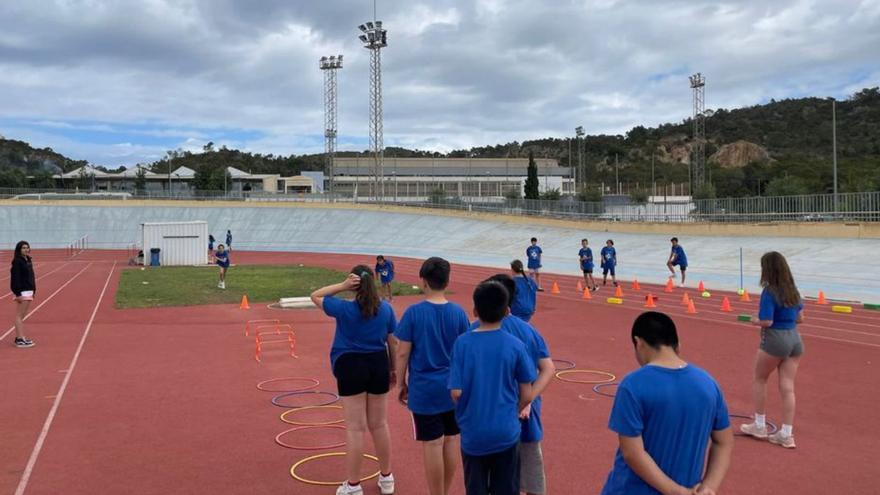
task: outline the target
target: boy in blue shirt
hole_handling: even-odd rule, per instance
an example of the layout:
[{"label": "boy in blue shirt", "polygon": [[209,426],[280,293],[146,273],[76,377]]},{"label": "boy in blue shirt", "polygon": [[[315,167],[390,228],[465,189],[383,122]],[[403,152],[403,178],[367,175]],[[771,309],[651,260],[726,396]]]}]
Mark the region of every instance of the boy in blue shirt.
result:
[{"label": "boy in blue shirt", "polygon": [[231,231],[232,230],[227,230],[226,237],[226,247],[231,251],[232,236]]},{"label": "boy in blue shirt", "polygon": [[[708,373],[682,360],[678,354],[679,341],[674,323],[667,315],[656,312],[644,312],[633,323],[631,335],[637,359],[641,368],[629,374],[619,385],[609,420],[609,428],[619,435],[619,446],[612,470],[601,493],[605,495],[687,495],[714,495],[720,486],[728,468],[733,447],[733,439],[726,404],[718,385]],[[711,436],[711,443],[705,473],[706,449]]]},{"label": "boy in blue shirt", "polygon": [[531,245],[526,249],[527,265],[530,273],[535,280],[539,292],[544,291],[540,283],[540,270],[542,266],[541,262],[542,250],[537,244],[537,238],[533,237],[531,239]]},{"label": "boy in blue shirt", "polygon": [[667,262],[667,266],[671,273],[670,279],[675,279],[675,273],[674,266],[678,265],[680,267],[681,275],[681,285],[684,286],[685,282],[687,266],[688,266],[687,257],[683,248],[680,244],[677,237],[672,237],[671,242],[672,246],[670,255]]},{"label": "boy in blue shirt", "polygon": [[618,285],[616,278],[615,269],[617,262],[616,252],[613,240],[610,239],[606,241],[606,246],[602,248],[600,253],[601,259],[601,267],[603,270],[603,286],[607,284],[607,277],[609,273],[611,274],[614,287]]},{"label": "boy in blue shirt", "polygon": [[461,430],[461,446],[466,491],[467,495],[519,495],[520,481],[519,444],[521,429],[519,414],[534,398],[531,384],[536,378],[535,368],[531,363],[523,343],[513,336],[501,331],[502,321],[508,312],[508,292],[499,282],[483,282],[473,291],[474,315],[479,318],[480,327],[459,337],[454,344],[448,388],[456,405],[456,419]]},{"label": "boy in blue shirt", "polygon": [[220,269],[218,288],[225,289],[225,279],[226,273],[230,265],[229,251],[226,251],[223,244],[218,244],[217,250],[214,254],[215,263],[217,264]]},{"label": "boy in blue shirt", "polygon": [[394,279],[394,266],[391,260],[386,260],[382,254],[376,257],[375,273],[380,277],[381,289],[380,294],[383,299],[387,298],[390,303],[393,300],[392,295],[392,282]]},{"label": "boy in blue shirt", "polygon": [[447,300],[444,294],[450,278],[450,264],[442,258],[432,257],[423,263],[419,273],[422,291],[425,295],[425,300],[411,306],[406,310],[395,331],[395,336],[398,340],[396,365],[400,400],[412,413],[416,440],[421,442],[429,495],[448,495],[454,478],[460,448],[459,439],[459,429],[455,419],[455,407],[447,388],[452,350],[457,337],[468,330],[469,324],[467,313],[458,305]]},{"label": "boy in blue shirt", "polygon": [[588,239],[584,238],[581,242],[582,246],[578,253],[580,265],[582,270],[585,284],[585,287],[593,291],[597,291],[598,287],[594,280],[593,275],[594,266],[592,250],[588,246]]}]

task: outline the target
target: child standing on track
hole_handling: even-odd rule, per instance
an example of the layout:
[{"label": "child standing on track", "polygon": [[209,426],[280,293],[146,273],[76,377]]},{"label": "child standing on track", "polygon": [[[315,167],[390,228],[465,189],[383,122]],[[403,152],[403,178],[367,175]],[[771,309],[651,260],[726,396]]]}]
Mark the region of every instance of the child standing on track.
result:
[{"label": "child standing on track", "polygon": [[226,237],[226,246],[231,252],[232,237],[231,230],[227,230]]},{"label": "child standing on track", "polygon": [[441,258],[433,257],[423,262],[419,275],[425,300],[409,307],[402,317],[394,334],[398,340],[396,366],[400,400],[412,413],[416,440],[422,444],[424,466],[430,495],[448,495],[455,475],[457,459],[460,454],[459,429],[455,419],[455,407],[447,388],[452,350],[456,338],[468,330],[469,324],[467,313],[458,305],[447,300],[445,294],[451,271],[449,262]]},{"label": "child standing on track", "polygon": [[526,275],[523,269],[523,263],[519,260],[513,260],[510,266],[513,273],[513,279],[516,285],[516,294],[511,296],[512,300],[510,307],[511,313],[526,322],[529,322],[536,310],[537,285]]},{"label": "child standing on track", "polygon": [[531,244],[526,250],[527,263],[530,274],[534,277],[537,287],[537,291],[541,291],[545,290],[541,287],[540,280],[540,270],[542,266],[541,260],[542,256],[542,249],[537,244],[537,238],[533,237],[531,240]]},{"label": "child standing on track", "polygon": [[580,265],[583,273],[585,287],[593,291],[599,289],[593,277],[594,264],[592,250],[588,246],[588,239],[584,238],[581,242],[582,246],[578,253]]},{"label": "child standing on track", "polygon": [[474,313],[479,319],[480,326],[474,331],[463,334],[456,341],[453,348],[451,369],[448,387],[456,404],[456,419],[461,429],[461,445],[466,495],[519,495],[520,483],[519,444],[521,429],[519,414],[534,398],[531,383],[537,376],[523,343],[508,333],[501,331],[502,321],[508,312],[508,293],[499,282],[482,282],[473,293]]},{"label": "child standing on track", "polygon": [[211,263],[210,259],[213,258],[214,253],[214,249],[215,239],[213,235],[209,235],[208,240],[208,250],[209,264]]},{"label": "child standing on track", "polygon": [[613,240],[610,239],[606,241],[606,246],[602,248],[600,253],[601,259],[601,267],[603,270],[603,285],[607,285],[607,277],[609,273],[611,274],[614,287],[618,285],[616,278],[615,269],[617,262],[617,258]]},{"label": "child standing on track", "polygon": [[375,273],[380,276],[381,290],[381,297],[388,300],[390,303],[393,299],[393,287],[392,283],[394,279],[394,264],[390,259],[386,259],[382,254],[376,257]]},{"label": "child standing on track", "polygon": [[19,348],[26,348],[34,346],[34,342],[25,336],[24,319],[33,300],[36,291],[35,278],[32,260],[30,256],[30,245],[25,241],[20,241],[16,244],[11,264],[10,288],[16,303],[16,316],[14,325],[16,333],[14,345]]},{"label": "child standing on track", "polygon": [[674,266],[678,265],[680,267],[681,275],[681,286],[685,285],[686,272],[688,264],[687,257],[683,248],[680,244],[677,237],[673,237],[671,240],[672,246],[670,255],[667,262],[667,266],[671,272],[670,279],[675,279],[675,273]]},{"label": "child standing on track", "polygon": [[[758,317],[752,321],[761,328],[761,341],[756,360],[753,387],[753,395],[755,406],[755,422],[741,426],[741,431],[757,438],[767,439],[772,443],[791,449],[795,448],[793,433],[793,422],[795,411],[795,381],[800,359],[804,352],[804,347],[796,326],[803,321],[803,302],[796,287],[789,267],[783,255],[777,252],[768,252],[761,257],[761,284],[764,288],[761,297]],[[768,436],[765,415],[766,387],[769,376],[774,370],[778,371],[779,388],[782,398],[783,414],[781,430]]]},{"label": "child standing on track", "polygon": [[218,288],[225,289],[225,281],[226,273],[230,265],[229,252],[225,250],[224,244],[219,244],[217,250],[214,254],[215,263],[217,264],[220,270]]},{"label": "child standing on track", "polygon": [[[338,393],[342,401],[347,436],[346,469],[347,479],[337,490],[337,495],[363,495],[363,490],[360,481],[365,432],[369,429],[379,461],[380,473],[378,484],[382,495],[394,494],[394,478],[391,472],[391,443],[387,420],[386,394],[396,381],[394,371],[395,342],[392,334],[396,327],[396,318],[391,306],[379,298],[372,273],[367,266],[357,265],[343,282],[316,290],[311,295],[312,302],[336,320],[336,329],[330,354],[332,370],[337,381]],[[347,301],[336,298],[336,294],[350,290],[355,291],[355,300]]]},{"label": "child standing on track", "polygon": [[[728,469],[734,441],[726,405],[721,391],[714,379],[706,372],[682,360],[678,354],[679,342],[674,322],[667,315],[656,312],[645,312],[635,319],[631,333],[637,360],[641,367],[624,378],[618,387],[609,420],[609,428],[618,434],[619,446],[612,469],[602,491],[602,495],[662,494],[681,495],[714,495],[719,488]],[[711,437],[707,462],[706,449]]]}]

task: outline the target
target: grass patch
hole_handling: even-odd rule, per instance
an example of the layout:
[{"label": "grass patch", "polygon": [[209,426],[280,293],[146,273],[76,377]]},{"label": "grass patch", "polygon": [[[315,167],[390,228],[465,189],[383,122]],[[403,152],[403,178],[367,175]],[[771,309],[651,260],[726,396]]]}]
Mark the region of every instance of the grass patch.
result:
[{"label": "grass patch", "polygon": [[[238,303],[246,293],[250,302],[261,303],[275,302],[282,297],[307,296],[317,288],[342,281],[347,276],[345,272],[318,267],[287,265],[247,265],[232,267],[227,273],[226,290],[217,289],[218,269],[214,267],[169,267],[122,270],[115,303],[117,308],[141,308]],[[394,295],[409,295],[421,293],[410,285],[393,282]]]}]

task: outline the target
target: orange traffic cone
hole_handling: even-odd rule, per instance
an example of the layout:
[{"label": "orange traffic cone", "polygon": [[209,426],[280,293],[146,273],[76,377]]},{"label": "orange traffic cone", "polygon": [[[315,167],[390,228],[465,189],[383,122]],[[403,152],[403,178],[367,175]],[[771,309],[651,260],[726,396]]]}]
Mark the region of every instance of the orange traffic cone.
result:
[{"label": "orange traffic cone", "polygon": [[694,305],[693,301],[692,300],[688,302],[687,313],[690,314],[696,314],[697,312]]},{"label": "orange traffic cone", "polygon": [[819,291],[818,295],[817,304],[823,305],[827,305],[829,303],[827,303],[825,295],[823,291]]},{"label": "orange traffic cone", "polygon": [[664,292],[671,293],[673,292],[674,284],[672,278],[669,278],[665,287]]},{"label": "orange traffic cone", "polygon": [[724,296],[721,308],[721,311],[726,312],[730,312],[732,311],[728,297]]},{"label": "orange traffic cone", "polygon": [[615,292],[615,297],[619,298],[623,297],[623,293],[622,288],[620,285],[618,285]]},{"label": "orange traffic cone", "polygon": [[250,309],[247,296],[243,294],[240,305],[240,309],[244,310],[248,310]]},{"label": "orange traffic cone", "polygon": [[655,303],[653,295],[649,293],[646,300],[645,308],[655,308],[657,307]]},{"label": "orange traffic cone", "polygon": [[740,300],[743,302],[751,302],[751,300],[749,294],[747,290],[744,290]]},{"label": "orange traffic cone", "polygon": [[551,293],[554,294],[559,294],[560,292],[558,285],[555,281],[554,281],[551,288]]},{"label": "orange traffic cone", "polygon": [[701,280],[698,285],[698,291],[701,293],[705,291],[705,287],[703,281]]},{"label": "orange traffic cone", "polygon": [[583,291],[582,299],[587,300],[591,300],[592,298],[591,292],[589,288],[584,288]]},{"label": "orange traffic cone", "polygon": [[640,285],[637,279],[634,279],[632,283],[632,290],[636,290],[636,291],[640,290]]},{"label": "orange traffic cone", "polygon": [[579,280],[578,279],[577,286],[577,290],[578,292],[582,292],[583,290],[583,286],[581,281]]},{"label": "orange traffic cone", "polygon": [[681,304],[685,305],[686,306],[691,303],[691,301],[687,293],[684,293],[683,298],[682,296]]}]

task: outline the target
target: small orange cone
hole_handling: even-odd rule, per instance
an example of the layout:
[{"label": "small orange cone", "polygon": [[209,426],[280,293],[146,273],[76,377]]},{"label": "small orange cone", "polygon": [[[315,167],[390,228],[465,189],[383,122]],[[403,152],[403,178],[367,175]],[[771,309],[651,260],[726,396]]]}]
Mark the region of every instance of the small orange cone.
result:
[{"label": "small orange cone", "polygon": [[553,282],[551,289],[551,293],[554,294],[559,294],[560,292],[558,285],[556,282]]},{"label": "small orange cone", "polygon": [[622,288],[620,285],[618,285],[615,292],[615,297],[619,298],[623,297],[623,293]]},{"label": "small orange cone", "polygon": [[637,279],[634,279],[632,283],[632,290],[636,290],[636,291],[640,290],[640,285]]},{"label": "small orange cone", "polygon": [[743,302],[751,302],[751,300],[749,294],[747,290],[744,290],[740,300]]},{"label": "small orange cone", "polygon": [[827,303],[825,295],[823,291],[819,291],[818,295],[817,304],[823,305],[827,305],[829,303]]},{"label": "small orange cone", "polygon": [[721,310],[721,311],[726,312],[730,312],[732,311],[728,297],[725,296],[722,303]]},{"label": "small orange cone", "polygon": [[582,282],[579,280],[578,279],[577,286],[577,290],[578,292],[582,292],[584,288],[583,287]]},{"label": "small orange cone", "polygon": [[655,308],[657,307],[655,303],[653,295],[649,293],[647,296],[646,303],[644,307],[647,308]]},{"label": "small orange cone", "polygon": [[241,301],[240,305],[240,309],[245,310],[249,310],[250,308],[248,301],[247,295],[243,295]]},{"label": "small orange cone", "polygon": [[691,301],[687,293],[684,293],[683,298],[682,296],[681,304],[685,305],[686,306],[691,303]]},{"label": "small orange cone", "polygon": [[698,291],[701,293],[705,291],[705,287],[703,281],[701,280],[698,285]]},{"label": "small orange cone", "polygon": [[669,278],[665,287],[664,292],[671,293],[673,292],[674,285],[672,280],[670,277],[670,280]]},{"label": "small orange cone", "polygon": [[694,305],[693,301],[692,300],[688,302],[687,313],[690,314],[696,314],[697,312]]},{"label": "small orange cone", "polygon": [[583,291],[582,299],[587,300],[591,300],[592,298],[591,292],[589,288],[584,288]]}]

